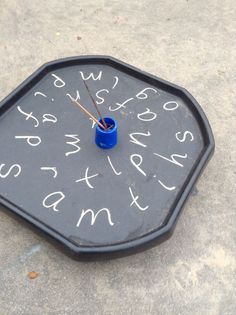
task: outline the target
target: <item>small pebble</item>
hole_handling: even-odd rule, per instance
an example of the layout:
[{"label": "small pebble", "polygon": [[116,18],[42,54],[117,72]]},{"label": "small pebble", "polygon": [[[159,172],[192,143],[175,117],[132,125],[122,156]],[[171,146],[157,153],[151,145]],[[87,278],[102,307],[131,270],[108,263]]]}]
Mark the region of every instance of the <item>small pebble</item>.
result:
[{"label": "small pebble", "polygon": [[38,277],[38,273],[34,271],[32,271],[28,273],[29,280],[30,279],[34,279]]}]

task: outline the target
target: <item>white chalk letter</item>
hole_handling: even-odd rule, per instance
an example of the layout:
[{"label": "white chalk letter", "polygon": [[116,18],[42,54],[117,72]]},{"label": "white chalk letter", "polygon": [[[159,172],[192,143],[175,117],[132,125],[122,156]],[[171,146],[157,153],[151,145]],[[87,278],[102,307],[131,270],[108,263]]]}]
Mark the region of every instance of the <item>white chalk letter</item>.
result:
[{"label": "white chalk letter", "polygon": [[54,86],[58,88],[61,88],[65,86],[65,83],[61,78],[54,74],[50,74],[55,78],[54,82]]},{"label": "white chalk letter", "polygon": [[111,219],[111,215],[109,209],[105,208],[100,209],[95,215],[94,212],[94,211],[90,209],[85,210],[83,209],[80,217],[78,221],[76,226],[79,227],[81,223],[82,220],[86,214],[90,213],[91,215],[91,225],[95,225],[94,224],[98,215],[102,212],[106,212],[107,214],[107,218],[110,225],[113,226],[114,224]]},{"label": "white chalk letter", "polygon": [[[134,154],[130,156],[130,159],[131,163],[136,167],[134,168],[138,168],[136,169],[145,176],[146,176],[146,174],[140,167],[140,166],[142,163],[143,159],[141,155],[137,154]],[[138,160],[136,163],[134,160],[136,157]]]},{"label": "white chalk letter", "polygon": [[150,136],[152,134],[148,131],[147,133],[143,133],[135,132],[137,133],[132,133],[129,135],[132,140],[129,141],[135,144],[139,145],[143,147],[147,147],[148,146],[144,144],[135,138],[134,135]]},{"label": "white chalk letter", "polygon": [[176,154],[172,154],[170,159],[163,156],[159,154],[155,153],[152,153],[155,155],[161,157],[161,158],[166,160],[172,163],[181,167],[183,167],[183,164],[182,164],[176,160],[176,157],[183,158],[185,158],[183,159],[187,158],[187,154],[183,155]]},{"label": "white chalk letter", "polygon": [[101,93],[102,93],[106,92],[108,95],[109,91],[106,89],[102,89],[96,92],[96,97],[100,100],[95,102],[97,103],[95,104],[99,104],[97,105],[104,103],[104,98],[99,95]]},{"label": "white chalk letter", "polygon": [[79,71],[83,80],[86,81],[90,79],[91,78],[96,81],[97,80],[101,80],[102,72],[103,71],[99,71],[99,73],[96,78],[93,72],[91,73],[85,78],[83,71]]},{"label": "white chalk letter", "polygon": [[[60,191],[56,191],[58,192],[54,192],[50,194],[45,197],[42,203],[45,208],[53,208],[54,211],[60,211],[57,209],[57,205],[65,198],[65,195]],[[55,200],[54,196],[58,196],[60,198]],[[49,203],[47,203],[48,201],[49,198]],[[50,200],[51,198],[51,202]]]},{"label": "white chalk letter", "polygon": [[76,144],[81,141],[80,140],[78,137],[78,135],[65,135],[65,137],[69,137],[75,140],[73,141],[69,141],[71,142],[67,141],[66,143],[71,145],[77,148],[74,151],[66,152],[65,155],[68,156],[71,154],[74,154],[80,151],[81,148]]},{"label": "white chalk letter", "polygon": [[[153,112],[151,112],[149,108],[146,108],[146,111],[142,113],[140,113],[137,115],[138,119],[142,120],[143,121],[150,121],[154,120],[157,116],[157,114]],[[143,116],[146,116],[146,118],[144,117],[143,119]]]},{"label": "white chalk letter", "polygon": [[137,201],[139,198],[138,194],[137,196],[134,196],[133,192],[130,186],[129,189],[132,199],[132,201],[130,205],[131,208],[134,203],[138,208],[139,210],[144,211],[148,209],[149,207],[148,205],[144,207],[141,207]]},{"label": "white chalk letter", "polygon": [[71,94],[67,93],[66,95],[70,97],[70,99],[74,99],[76,101],[80,100],[80,94],[78,90],[76,90],[76,98],[73,98]]},{"label": "white chalk letter", "polygon": [[45,114],[44,113],[42,122],[44,123],[45,122],[49,122],[56,123],[57,122],[57,118],[53,115],[51,114]]},{"label": "white chalk letter", "polygon": [[117,172],[113,165],[109,156],[107,156],[108,161],[112,169],[116,176],[117,175],[121,175],[122,174],[121,170],[120,172]]},{"label": "white chalk letter", "polygon": [[115,88],[119,80],[120,79],[116,76],[114,76],[115,80],[115,82],[112,88],[113,90]]},{"label": "white chalk letter", "polygon": [[15,176],[13,177],[18,177],[21,172],[21,166],[19,164],[15,164],[11,165],[11,166],[8,171],[4,174],[1,173],[2,168],[6,165],[5,164],[1,164],[0,167],[0,176],[1,178],[5,178],[9,176],[12,170],[13,172],[15,169],[15,173],[11,175]]},{"label": "white chalk letter", "polygon": [[159,184],[167,190],[171,191],[177,188],[176,187],[176,186],[169,187],[164,184],[161,180],[158,180]]},{"label": "white chalk letter", "polygon": [[57,171],[56,167],[42,167],[39,169],[44,170],[48,171],[48,170],[53,172],[54,174],[53,173],[53,178],[56,178],[57,176]]},{"label": "white chalk letter", "polygon": [[137,98],[140,99],[147,99],[148,97],[147,93],[145,93],[145,91],[150,90],[155,92],[153,93],[157,93],[159,94],[157,90],[153,88],[149,87],[148,87],[144,89],[137,94],[136,95]]},{"label": "white chalk letter", "polygon": [[92,121],[92,127],[91,128],[93,129],[95,127],[96,123],[90,116],[89,119],[90,120]]},{"label": "white chalk letter", "polygon": [[114,108],[111,107],[113,106],[109,106],[109,110],[112,111],[116,111],[120,109],[121,108],[126,108],[125,104],[126,104],[132,100],[134,99],[132,98],[130,98],[126,100],[122,103],[118,103],[114,104],[117,106]]},{"label": "white chalk letter", "polygon": [[40,92],[36,92],[35,91],[34,96],[40,95],[44,97],[44,98],[48,98],[47,97],[44,93]]},{"label": "white chalk letter", "polygon": [[40,144],[41,142],[41,141],[40,137],[36,136],[15,136],[16,139],[27,139],[27,143],[32,146],[36,146]]},{"label": "white chalk letter", "polygon": [[90,178],[93,178],[99,175],[100,174],[96,174],[89,176],[88,177],[88,173],[89,167],[87,167],[85,173],[85,177],[81,179],[76,180],[75,182],[77,182],[86,181],[86,185],[87,184],[89,188],[94,188],[89,181]]},{"label": "white chalk letter", "polygon": [[185,131],[183,135],[182,134],[182,138],[181,138],[177,135],[181,134],[181,132],[177,132],[175,135],[177,140],[180,142],[185,142],[187,138],[188,134],[191,142],[192,140],[193,142],[194,138],[193,134],[189,131]]},{"label": "white chalk letter", "polygon": [[26,116],[26,120],[29,120],[27,119],[32,118],[35,122],[34,127],[38,127],[39,126],[39,122],[37,118],[31,114],[33,114],[33,112],[27,113],[22,110],[20,106],[17,106],[18,111],[25,116]]},{"label": "white chalk letter", "polygon": [[168,101],[170,102],[166,102],[163,106],[163,110],[164,109],[168,111],[171,111],[177,109],[179,105],[177,102],[173,101]]}]

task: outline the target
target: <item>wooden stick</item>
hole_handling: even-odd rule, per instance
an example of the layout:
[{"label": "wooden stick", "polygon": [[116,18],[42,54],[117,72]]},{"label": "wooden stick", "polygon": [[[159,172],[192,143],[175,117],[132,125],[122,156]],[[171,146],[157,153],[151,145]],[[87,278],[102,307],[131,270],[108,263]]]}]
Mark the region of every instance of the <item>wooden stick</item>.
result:
[{"label": "wooden stick", "polygon": [[106,129],[107,131],[113,128],[114,126],[115,125],[111,125]]},{"label": "wooden stick", "polygon": [[99,116],[102,121],[104,126],[105,126],[105,129],[107,129],[107,125],[101,114],[101,112],[100,112],[96,103],[94,99],[89,90],[88,86],[85,81],[84,79],[83,82],[91,99],[96,109]]},{"label": "wooden stick", "polygon": [[74,99],[69,95],[68,96],[70,97],[71,101],[78,105],[82,111],[92,118],[92,120],[98,124],[103,130],[106,130],[105,126],[102,126],[104,125],[100,123],[92,114],[77,101]]}]

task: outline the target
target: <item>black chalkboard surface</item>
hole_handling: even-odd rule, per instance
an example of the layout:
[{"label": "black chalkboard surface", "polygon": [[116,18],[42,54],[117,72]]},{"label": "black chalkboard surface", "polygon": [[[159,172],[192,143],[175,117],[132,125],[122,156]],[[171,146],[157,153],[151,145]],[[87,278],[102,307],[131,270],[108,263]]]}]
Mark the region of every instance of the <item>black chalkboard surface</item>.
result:
[{"label": "black chalkboard surface", "polygon": [[[199,105],[187,91],[108,56],[81,56],[54,61],[44,65],[0,103],[0,187],[1,203],[66,246],[74,253],[80,255],[85,254],[126,253],[153,245],[171,233],[182,207],[201,172],[213,152],[214,140],[208,121]],[[95,123],[90,119],[71,101],[71,97],[77,100],[96,116],[91,96],[92,95],[103,116],[110,117],[118,122],[118,143],[113,149],[104,150],[95,145]],[[84,80],[90,92],[85,88]]]}]

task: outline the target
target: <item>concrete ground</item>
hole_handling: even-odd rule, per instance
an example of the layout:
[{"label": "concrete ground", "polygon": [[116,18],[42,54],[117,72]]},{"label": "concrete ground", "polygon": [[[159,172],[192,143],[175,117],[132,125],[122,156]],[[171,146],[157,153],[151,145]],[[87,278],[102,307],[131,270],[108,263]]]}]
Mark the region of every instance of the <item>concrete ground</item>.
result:
[{"label": "concrete ground", "polygon": [[[165,0],[134,1],[82,0],[39,1],[25,0],[0,0],[0,100],[44,62],[66,56],[88,54],[104,54],[111,55],[186,88],[192,93],[202,106],[210,121],[216,139],[216,151],[185,208],[171,239],[148,251],[122,259],[99,262],[77,262],[68,257],[41,236],[33,232],[29,228],[0,209],[0,315],[15,314],[126,314],[188,314],[236,315],[236,188],[235,184],[236,164],[236,111],[236,76],[236,8],[234,0],[179,0],[175,1]],[[39,273],[36,279],[30,280],[27,275],[31,270]]]}]

